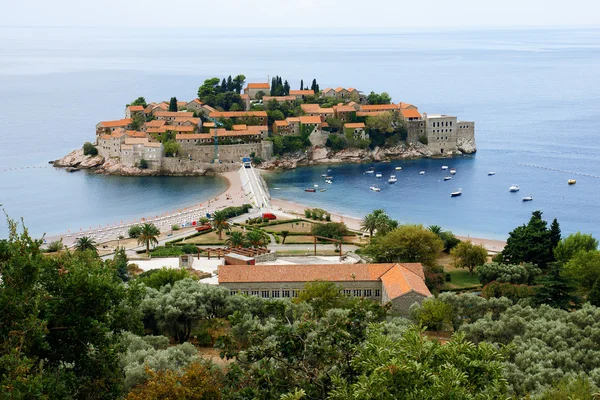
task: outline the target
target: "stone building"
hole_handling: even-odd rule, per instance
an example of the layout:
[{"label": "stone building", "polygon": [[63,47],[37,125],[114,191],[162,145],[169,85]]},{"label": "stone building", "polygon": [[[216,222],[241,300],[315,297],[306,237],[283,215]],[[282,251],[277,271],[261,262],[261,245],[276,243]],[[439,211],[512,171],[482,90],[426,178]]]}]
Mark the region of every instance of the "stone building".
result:
[{"label": "stone building", "polygon": [[137,115],[139,115],[144,116],[145,114],[144,107],[140,105],[141,106],[131,106],[131,105],[126,107],[125,112],[125,119],[132,118]]},{"label": "stone building", "polygon": [[348,296],[371,298],[384,304],[391,303],[393,311],[400,314],[407,314],[410,306],[415,302],[419,302],[432,295],[426,286],[423,269],[420,263],[388,264],[348,264],[268,265],[224,265],[219,267],[218,277],[220,285],[230,290],[233,295],[239,293],[267,298],[290,298],[297,297],[307,282],[319,280],[333,282],[339,286],[341,292]]},{"label": "stone building", "polygon": [[106,134],[110,134],[114,131],[120,128],[125,129],[129,129],[133,121],[130,117],[125,119],[106,121],[99,122],[96,126],[96,135]]},{"label": "stone building", "polygon": [[256,98],[256,94],[259,92],[263,92],[264,95],[270,96],[270,87],[269,83],[248,83],[247,87],[245,88],[244,89],[244,94],[247,94],[251,100],[255,100]]},{"label": "stone building", "polygon": [[474,146],[474,122],[460,121],[454,116],[439,114],[430,114],[424,113],[423,117],[426,127],[426,132],[428,143],[428,147],[438,154],[446,154],[451,155],[460,149],[461,143],[468,142],[473,143],[471,152],[475,151]]},{"label": "stone building", "polygon": [[344,124],[344,133],[347,134],[351,134],[354,139],[357,140],[359,139],[364,140],[369,138],[369,136],[365,131],[365,124],[361,122],[362,123],[348,123]]},{"label": "stone building", "polygon": [[122,164],[128,167],[134,167],[139,166],[142,159],[146,161],[148,165],[148,169],[155,170],[160,170],[163,153],[163,144],[156,142],[149,142],[147,138],[127,138],[121,146],[121,153],[120,158]]},{"label": "stone building", "polygon": [[302,89],[300,90],[290,90],[289,93],[290,96],[294,96],[297,100],[301,100],[305,99],[306,96],[314,96],[315,94],[313,90],[306,90]]},{"label": "stone building", "polygon": [[264,111],[247,111],[231,112],[233,111],[226,112],[214,111],[209,114],[209,117],[213,122],[218,120],[225,119],[230,119],[234,124],[257,125],[267,125],[268,121],[267,113]]}]

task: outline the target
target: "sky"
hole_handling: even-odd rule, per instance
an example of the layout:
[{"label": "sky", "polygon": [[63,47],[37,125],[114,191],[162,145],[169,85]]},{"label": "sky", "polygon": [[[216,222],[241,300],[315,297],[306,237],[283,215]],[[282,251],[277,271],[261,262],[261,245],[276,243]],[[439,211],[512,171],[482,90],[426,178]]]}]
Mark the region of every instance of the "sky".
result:
[{"label": "sky", "polygon": [[24,1],[0,0],[0,26],[103,27],[143,27],[170,28],[174,27],[223,28],[295,28],[321,30],[340,29],[355,31],[360,34],[360,29],[407,29],[418,28],[431,30],[442,29],[528,27],[600,27],[600,0],[420,0],[221,0],[101,0],[30,0]]}]

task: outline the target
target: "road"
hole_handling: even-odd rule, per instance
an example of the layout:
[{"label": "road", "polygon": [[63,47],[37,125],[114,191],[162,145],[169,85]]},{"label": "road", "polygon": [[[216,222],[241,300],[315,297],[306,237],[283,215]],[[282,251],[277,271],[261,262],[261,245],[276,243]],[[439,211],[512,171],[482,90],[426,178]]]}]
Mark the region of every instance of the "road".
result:
[{"label": "road", "polygon": [[257,172],[254,167],[250,166],[250,168],[246,168],[242,167],[240,170],[240,174],[242,179],[243,186],[245,190],[249,190],[252,194],[254,205],[262,210],[270,210],[271,208],[270,200],[266,190],[263,186],[262,180]]}]

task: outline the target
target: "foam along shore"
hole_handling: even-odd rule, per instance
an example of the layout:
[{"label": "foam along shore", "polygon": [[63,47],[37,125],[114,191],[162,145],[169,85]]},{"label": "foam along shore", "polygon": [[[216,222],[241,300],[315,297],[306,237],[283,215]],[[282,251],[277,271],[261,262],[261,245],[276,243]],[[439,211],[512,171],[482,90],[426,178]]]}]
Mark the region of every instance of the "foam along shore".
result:
[{"label": "foam along shore", "polygon": [[[304,217],[304,210],[312,207],[289,201],[278,199],[271,199],[272,208],[276,208],[285,213]],[[456,236],[461,240],[466,241],[468,240],[477,245],[483,245],[489,252],[496,253],[502,251],[506,244],[505,241],[492,239],[478,238],[467,236]],[[331,213],[331,219],[335,222],[343,222],[352,230],[360,230],[362,220],[358,217],[339,214]]]},{"label": "foam along shore", "polygon": [[[248,195],[244,192],[238,170],[220,174],[229,182],[226,190],[214,198],[203,201],[197,204],[176,209],[169,212],[157,213],[149,213],[148,217],[117,222],[112,224],[98,225],[91,229],[70,230],[66,233],[59,235],[45,236],[46,245],[62,238],[64,245],[71,247],[78,237],[87,236],[92,238],[99,244],[118,240],[119,236],[128,237],[128,230],[130,226],[146,223],[153,223],[162,231],[158,240],[163,240],[190,234],[195,228],[191,226],[183,227],[177,231],[171,231],[172,225],[187,225],[209,213],[231,206],[239,206],[249,202]],[[172,233],[172,237],[167,236]]]}]

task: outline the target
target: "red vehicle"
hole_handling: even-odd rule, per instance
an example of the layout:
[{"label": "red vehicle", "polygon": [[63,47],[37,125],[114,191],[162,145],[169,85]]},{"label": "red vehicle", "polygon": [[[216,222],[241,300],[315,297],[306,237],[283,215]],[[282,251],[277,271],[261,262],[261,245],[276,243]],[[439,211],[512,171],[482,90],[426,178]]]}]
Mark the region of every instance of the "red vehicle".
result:
[{"label": "red vehicle", "polygon": [[262,216],[263,220],[264,219],[274,220],[277,219],[276,215],[275,215],[272,213],[263,213]]},{"label": "red vehicle", "polygon": [[210,223],[206,223],[208,224],[201,225],[195,228],[198,232],[204,231],[212,229],[212,227]]}]

